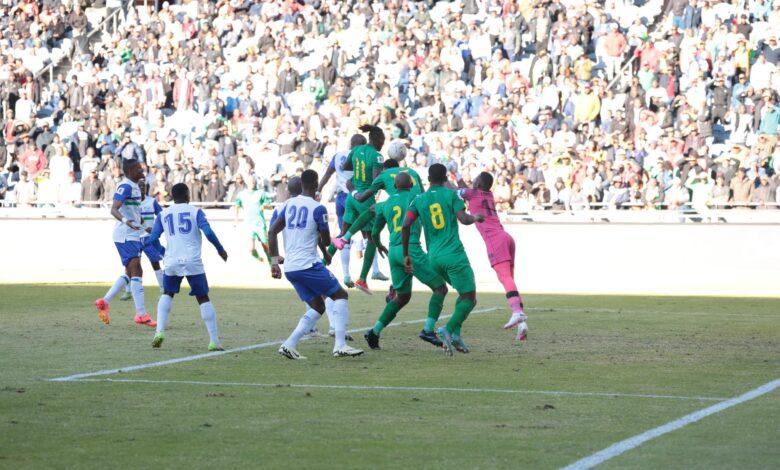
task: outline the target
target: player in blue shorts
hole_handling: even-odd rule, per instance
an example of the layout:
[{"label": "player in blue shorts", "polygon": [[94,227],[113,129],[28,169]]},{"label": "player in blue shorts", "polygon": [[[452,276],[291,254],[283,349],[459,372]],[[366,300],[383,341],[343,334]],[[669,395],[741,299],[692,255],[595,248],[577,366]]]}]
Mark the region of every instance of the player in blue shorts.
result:
[{"label": "player in blue shorts", "polygon": [[[318,188],[318,194],[322,191],[332,175],[336,172],[337,178],[336,211],[339,231],[343,229],[343,219],[345,211],[347,198],[350,193],[346,183],[353,177],[353,171],[347,171],[342,167],[348,158],[350,151],[355,148],[367,144],[367,139],[361,134],[354,134],[350,140],[350,150],[339,152],[334,155],[319,183]],[[341,251],[341,262],[343,273],[343,282],[348,287],[354,287],[354,283],[351,279],[349,267],[351,246],[347,245]],[[335,246],[331,245],[328,250],[329,255],[332,257],[336,250]]]},{"label": "player in blue shorts", "polygon": [[[152,227],[156,216],[163,210],[155,198],[147,196],[149,188],[143,177],[138,183],[141,190],[141,210],[142,224],[145,232],[141,239],[143,247],[143,252],[152,265],[161,293],[163,292],[163,272],[160,265],[164,254],[164,249],[158,242],[153,245],[144,243],[147,233],[151,232]],[[120,300],[125,301],[133,297],[129,285],[125,285],[125,292]]]},{"label": "player in blue shorts", "polygon": [[[324,297],[333,299],[333,318],[335,333],[335,343],[333,353],[334,357],[355,356],[362,354],[362,350],[348,346],[345,341],[345,336],[348,319],[348,295],[333,275],[323,264],[317,252],[318,245],[325,257],[329,258],[326,250],[330,240],[326,208],[314,198],[317,190],[318,178],[316,171],[306,169],[301,176],[302,194],[290,199],[277,209],[277,216],[269,230],[269,248],[272,258],[272,276],[278,280],[283,275],[279,264],[284,263],[286,277],[291,283],[302,301],[307,303],[310,308],[301,318],[296,328],[279,349],[280,354],[291,359],[305,359],[296,349],[298,343],[303,336],[311,330],[325,311]],[[284,260],[279,256],[278,237],[279,232],[283,232],[285,253]]]},{"label": "player in blue shorts", "polygon": [[153,348],[160,348],[165,338],[165,328],[171,309],[173,296],[179,292],[182,280],[186,276],[190,289],[190,295],[194,296],[200,306],[201,316],[206,326],[210,340],[207,351],[223,351],[218,335],[215,310],[208,295],[209,289],[204,266],[201,258],[202,232],[217,250],[221,258],[226,261],[228,256],[209,224],[204,213],[201,209],[189,205],[189,189],[183,182],[173,186],[171,191],[174,204],[161,212],[155,220],[154,226],[146,244],[154,244],[164,232],[166,240],[164,279],[163,277],[164,292],[158,303],[158,319],[156,331],[152,344]]},{"label": "player in blue shorts", "polygon": [[141,190],[137,183],[144,177],[144,171],[140,162],[136,160],[125,160],[123,164],[124,179],[120,182],[114,195],[110,214],[117,220],[113,233],[113,240],[120,256],[125,272],[115,282],[104,297],[96,300],[95,304],[98,311],[99,318],[106,324],[110,324],[109,309],[111,300],[129,283],[135,306],[136,314],[134,319],[135,323],[153,327],[157,324],[146,312],[144,302],[144,290],[142,280],[142,270],[140,260],[142,249],[141,239],[146,233],[142,225],[141,208]]}]

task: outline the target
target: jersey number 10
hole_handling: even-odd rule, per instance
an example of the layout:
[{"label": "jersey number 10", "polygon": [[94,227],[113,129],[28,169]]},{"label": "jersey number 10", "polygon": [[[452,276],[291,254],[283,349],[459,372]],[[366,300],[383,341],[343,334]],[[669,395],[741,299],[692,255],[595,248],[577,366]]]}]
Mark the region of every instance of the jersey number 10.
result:
[{"label": "jersey number 10", "polygon": [[[192,228],[191,214],[187,212],[183,212],[178,214],[178,230],[180,234],[188,234],[191,232]],[[167,226],[169,235],[174,236],[176,233],[176,229],[173,218],[173,214],[169,214],[164,217],[164,221]]]}]

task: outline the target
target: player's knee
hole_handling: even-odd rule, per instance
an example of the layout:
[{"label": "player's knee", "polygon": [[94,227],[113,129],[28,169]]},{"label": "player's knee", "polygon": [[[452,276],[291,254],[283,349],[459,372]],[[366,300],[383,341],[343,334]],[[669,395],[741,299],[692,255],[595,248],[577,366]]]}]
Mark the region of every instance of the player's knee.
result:
[{"label": "player's knee", "polygon": [[434,292],[443,297],[447,295],[448,291],[448,289],[446,285],[443,285],[439,287],[435,289],[434,288]]},{"label": "player's knee", "polygon": [[175,296],[175,293],[166,291],[165,290],[164,295],[166,295],[172,298]]},{"label": "player's knee", "polygon": [[467,300],[471,302],[475,305],[477,304],[476,295],[476,291],[471,291],[473,292],[464,293],[460,295],[460,299]]},{"label": "player's knee", "polygon": [[348,298],[348,293],[342,288],[332,295],[331,298],[333,300],[342,300],[340,299],[347,300]]},{"label": "player's knee", "polygon": [[396,301],[397,304],[401,307],[406,306],[404,305],[408,304],[411,298],[411,293],[405,293],[401,294],[397,294]]},{"label": "player's knee", "polygon": [[196,296],[196,299],[199,304],[203,304],[209,302],[210,300],[211,299],[207,296],[209,295],[198,295],[200,296]]}]

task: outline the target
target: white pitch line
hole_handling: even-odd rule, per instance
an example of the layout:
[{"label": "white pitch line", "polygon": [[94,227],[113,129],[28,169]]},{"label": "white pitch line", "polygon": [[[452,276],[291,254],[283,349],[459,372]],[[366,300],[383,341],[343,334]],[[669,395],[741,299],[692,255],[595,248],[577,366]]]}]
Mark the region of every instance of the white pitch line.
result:
[{"label": "white pitch line", "polygon": [[[283,340],[265,342],[226,350],[195,355],[150,363],[129,366],[113,369],[107,369],[98,371],[48,379],[48,381],[63,382],[72,381],[90,377],[109,375],[171,365],[181,363],[193,361],[206,358],[212,358],[228,354],[242,352],[282,344]],[[404,321],[396,323],[392,323],[387,326],[398,326],[410,324],[423,323],[426,319]],[[471,313],[484,313],[494,311],[500,309],[496,307],[484,308],[486,309],[475,310]],[[366,327],[348,330],[347,332],[352,333],[366,330],[371,327]],[[446,319],[452,315],[442,315],[439,319]]]},{"label": "white pitch line", "polygon": [[230,382],[220,382],[185,380],[122,379],[103,378],[105,379],[76,379],[72,382],[100,382],[181,385],[230,386],[236,386],[266,388],[306,388],[329,389],[362,390],[395,391],[451,392],[478,393],[495,393],[564,396],[599,397],[630,398],[665,399],[708,401],[722,401],[726,398],[687,396],[640,394],[605,392],[544,391],[540,390],[495,389],[469,388],[437,387],[393,386],[349,385],[323,384],[282,384],[260,383]]},{"label": "white pitch line", "polygon": [[780,388],[780,379],[776,379],[741,395],[692,413],[670,422],[614,444],[604,449],[565,467],[561,470],[587,470],[637,447],[651,440],[676,430],[707,417],[759,397]]}]

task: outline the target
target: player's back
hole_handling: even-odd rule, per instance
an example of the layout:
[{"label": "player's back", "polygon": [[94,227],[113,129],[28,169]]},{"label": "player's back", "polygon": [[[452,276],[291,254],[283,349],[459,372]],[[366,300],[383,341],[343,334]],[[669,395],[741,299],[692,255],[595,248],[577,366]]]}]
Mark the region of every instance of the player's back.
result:
[{"label": "player's back", "polygon": [[395,179],[399,173],[408,173],[412,180],[412,187],[409,192],[415,195],[422,192],[422,182],[418,173],[413,169],[406,167],[387,168],[379,174],[372,184],[371,188],[375,190],[383,189],[388,195],[392,195],[398,193],[398,191],[395,187]]},{"label": "player's back", "polygon": [[459,190],[459,193],[463,199],[469,203],[468,207],[469,211],[472,215],[479,214],[483,214],[485,221],[476,225],[483,238],[491,233],[504,230],[496,211],[494,197],[492,192],[469,188]]},{"label": "player's back", "polygon": [[[119,211],[122,216],[140,226],[142,221],[141,208],[141,191],[138,185],[126,177],[118,184],[114,199],[115,201],[120,200],[122,204]],[[122,243],[128,240],[139,240],[146,233],[140,229],[133,229],[123,222],[117,221],[113,233],[113,241]]]},{"label": "player's back", "polygon": [[[402,243],[402,227],[405,215],[411,203],[417,194],[410,191],[400,191],[390,196],[381,206],[382,214],[387,224],[390,235],[390,246],[400,246]],[[419,221],[415,221],[411,228],[410,239],[410,244],[419,244],[421,230]]]},{"label": "player's back", "polygon": [[353,183],[357,191],[361,192],[370,188],[374,178],[374,172],[375,168],[381,168],[383,157],[372,145],[367,144],[356,147],[350,153],[348,158],[352,160],[353,166]]},{"label": "player's back", "polygon": [[459,253],[465,250],[459,237],[457,215],[459,211],[466,208],[456,191],[443,186],[431,186],[427,191],[416,196],[413,203],[424,231],[429,254],[430,257]]},{"label": "player's back", "polygon": [[161,223],[166,240],[166,248],[164,258],[166,273],[170,271],[178,275],[191,275],[205,272],[201,257],[202,238],[200,228],[207,223],[205,215],[201,209],[185,203],[177,203],[163,210],[158,216]]},{"label": "player's back", "polygon": [[283,265],[286,272],[307,269],[321,261],[317,251],[320,231],[328,229],[326,208],[311,197],[300,195],[287,201],[278,210],[280,214],[284,213],[285,227],[283,232],[285,255],[285,261]]}]

